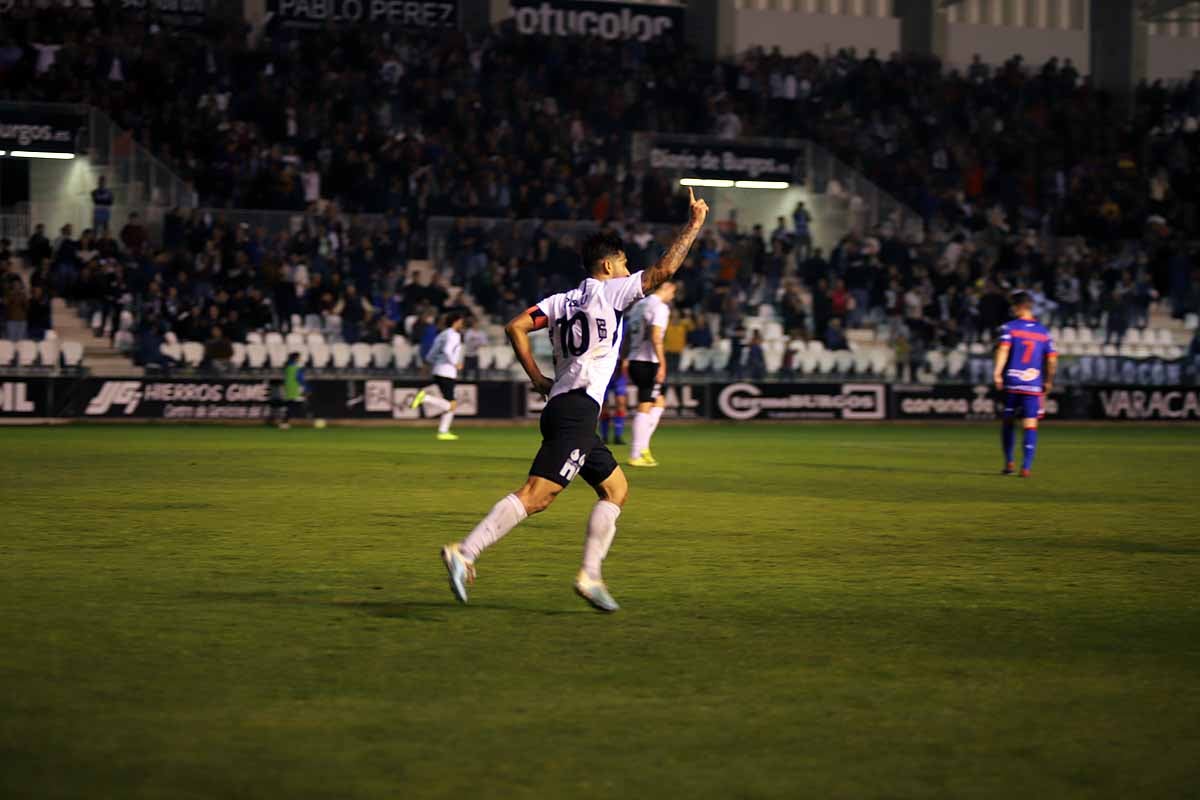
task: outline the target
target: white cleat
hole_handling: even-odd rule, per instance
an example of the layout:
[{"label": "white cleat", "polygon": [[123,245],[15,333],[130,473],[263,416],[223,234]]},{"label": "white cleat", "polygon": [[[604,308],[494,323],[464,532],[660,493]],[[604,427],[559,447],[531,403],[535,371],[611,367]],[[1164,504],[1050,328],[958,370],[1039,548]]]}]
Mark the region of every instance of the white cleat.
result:
[{"label": "white cleat", "polygon": [[443,547],[441,551],[442,560],[448,572],[450,588],[455,597],[459,602],[464,604],[468,603],[467,584],[473,584],[475,576],[474,565],[465,561],[461,553],[459,544],[453,543]]},{"label": "white cleat", "polygon": [[610,594],[603,580],[595,580],[588,577],[584,571],[580,570],[574,584],[575,592],[597,610],[606,613],[616,612],[620,607]]}]

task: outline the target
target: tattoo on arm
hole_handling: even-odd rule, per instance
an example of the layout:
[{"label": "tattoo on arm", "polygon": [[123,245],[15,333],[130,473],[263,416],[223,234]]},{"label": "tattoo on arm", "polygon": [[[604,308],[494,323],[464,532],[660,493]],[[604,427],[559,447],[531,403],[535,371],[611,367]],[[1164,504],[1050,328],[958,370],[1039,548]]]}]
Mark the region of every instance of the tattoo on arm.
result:
[{"label": "tattoo on arm", "polygon": [[650,294],[672,277],[684,261],[691,246],[694,242],[701,228],[688,224],[681,230],[672,244],[660,260],[653,266],[644,271],[642,281],[644,294]]}]

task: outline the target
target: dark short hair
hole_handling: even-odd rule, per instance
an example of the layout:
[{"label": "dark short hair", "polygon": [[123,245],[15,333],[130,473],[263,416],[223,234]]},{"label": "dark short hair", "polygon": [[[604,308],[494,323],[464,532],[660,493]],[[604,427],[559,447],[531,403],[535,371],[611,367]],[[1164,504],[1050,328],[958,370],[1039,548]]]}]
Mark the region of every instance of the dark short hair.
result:
[{"label": "dark short hair", "polygon": [[1011,305],[1016,308],[1029,307],[1033,306],[1033,300],[1030,294],[1024,291],[1017,291],[1012,294],[1010,300]]},{"label": "dark short hair", "polygon": [[448,328],[457,322],[461,319],[465,319],[468,315],[461,311],[451,311],[446,314],[444,318],[444,326]]},{"label": "dark short hair", "polygon": [[583,242],[581,248],[581,257],[584,270],[590,275],[597,272],[602,261],[607,258],[618,255],[625,250],[621,239],[616,233],[600,231],[587,237]]}]

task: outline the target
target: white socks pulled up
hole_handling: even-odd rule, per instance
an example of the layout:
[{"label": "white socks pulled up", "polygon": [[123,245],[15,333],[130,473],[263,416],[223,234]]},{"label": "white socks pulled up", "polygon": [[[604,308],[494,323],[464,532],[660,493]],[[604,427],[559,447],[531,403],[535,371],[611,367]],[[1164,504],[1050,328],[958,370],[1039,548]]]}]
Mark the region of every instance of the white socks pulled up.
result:
[{"label": "white socks pulled up", "polygon": [[599,500],[595,504],[589,517],[583,555],[583,570],[588,577],[594,580],[601,580],[601,565],[610,548],[616,533],[616,521],[621,512],[621,507],[607,500]]},{"label": "white socks pulled up", "polygon": [[508,494],[496,503],[483,520],[479,522],[461,544],[461,552],[465,560],[472,564],[484,550],[493,545],[525,519],[527,514],[523,504],[514,494]]}]

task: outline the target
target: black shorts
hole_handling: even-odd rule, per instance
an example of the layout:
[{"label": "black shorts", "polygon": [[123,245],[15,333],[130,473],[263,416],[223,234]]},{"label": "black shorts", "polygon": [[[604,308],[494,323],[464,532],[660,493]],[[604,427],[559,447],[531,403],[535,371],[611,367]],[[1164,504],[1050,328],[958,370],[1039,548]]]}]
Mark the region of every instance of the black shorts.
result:
[{"label": "black shorts", "polygon": [[628,365],[629,377],[638,389],[638,404],[652,402],[663,395],[667,383],[657,383],[655,379],[659,368],[659,364],[647,361],[630,361]]},{"label": "black shorts", "polygon": [[548,402],[539,420],[543,441],[529,471],[530,475],[546,479],[566,487],[577,474],[594,487],[606,480],[618,466],[615,458],[596,433],[599,405],[581,389],[556,396]]},{"label": "black shorts", "polygon": [[445,400],[452,402],[455,398],[456,379],[439,376],[433,376],[434,383],[436,384]]}]

